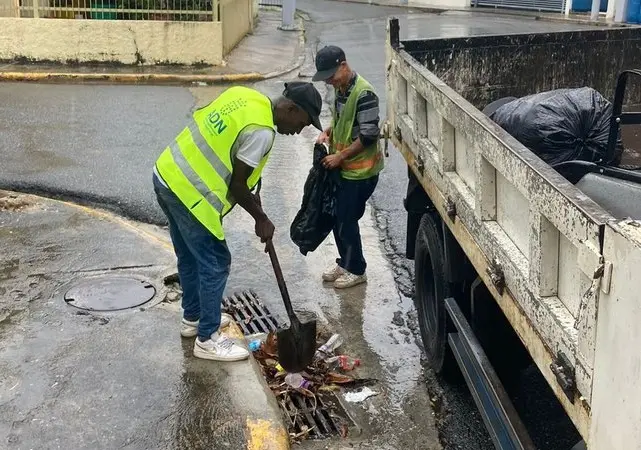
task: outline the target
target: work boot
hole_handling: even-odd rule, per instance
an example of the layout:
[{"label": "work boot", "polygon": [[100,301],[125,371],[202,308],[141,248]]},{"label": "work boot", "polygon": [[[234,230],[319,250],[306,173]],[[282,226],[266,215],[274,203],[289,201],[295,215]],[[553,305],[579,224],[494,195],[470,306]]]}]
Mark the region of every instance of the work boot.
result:
[{"label": "work boot", "polygon": [[249,356],[249,351],[243,347],[237,344],[232,340],[224,336],[217,331],[207,341],[201,342],[199,338],[196,339],[194,345],[194,356],[203,359],[228,362],[246,360]]},{"label": "work boot", "polygon": [[336,281],[339,277],[345,273],[346,273],[345,269],[344,269],[337,264],[327,269],[322,275],[322,280],[328,282],[332,282]]},{"label": "work boot", "polygon": [[367,282],[367,278],[366,274],[360,275],[356,275],[349,272],[345,271],[342,275],[337,278],[334,283],[334,288],[343,289],[351,287]]},{"label": "work boot", "polygon": [[[197,334],[197,330],[199,321],[189,321],[183,318],[181,326],[181,336],[187,338],[195,337]],[[221,313],[221,319],[220,328],[226,328],[230,324],[233,319],[229,314]]]}]

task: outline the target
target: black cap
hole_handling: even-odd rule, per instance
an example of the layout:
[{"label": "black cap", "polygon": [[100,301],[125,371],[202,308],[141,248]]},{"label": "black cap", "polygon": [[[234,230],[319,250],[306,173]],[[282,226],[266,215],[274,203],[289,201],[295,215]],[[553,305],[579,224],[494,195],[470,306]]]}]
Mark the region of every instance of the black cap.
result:
[{"label": "black cap", "polygon": [[326,46],[317,52],[315,62],[317,73],[313,76],[312,81],[323,81],[328,79],[334,75],[342,62],[346,61],[345,53],[342,49],[336,46]]},{"label": "black cap", "polygon": [[283,92],[283,96],[289,99],[306,112],[307,112],[311,119],[311,122],[318,130],[322,131],[322,127],[320,123],[319,116],[321,112],[322,104],[322,100],[320,94],[311,82],[292,81],[284,84],[285,88]]}]

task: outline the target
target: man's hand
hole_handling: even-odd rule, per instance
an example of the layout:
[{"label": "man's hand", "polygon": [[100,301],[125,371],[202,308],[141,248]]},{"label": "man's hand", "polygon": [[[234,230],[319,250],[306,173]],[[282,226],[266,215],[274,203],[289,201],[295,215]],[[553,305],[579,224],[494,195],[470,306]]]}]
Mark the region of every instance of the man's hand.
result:
[{"label": "man's hand", "polygon": [[260,238],[262,243],[266,243],[269,240],[271,240],[274,234],[275,228],[273,224],[267,216],[263,216],[256,221],[255,227],[255,231],[256,235]]},{"label": "man's hand", "polygon": [[345,158],[344,153],[338,152],[327,156],[323,158],[322,163],[325,168],[329,170],[335,169],[340,167]]},{"label": "man's hand", "polygon": [[329,139],[331,135],[331,127],[326,129],[318,136],[318,137],[316,141],[317,144],[329,144]]}]

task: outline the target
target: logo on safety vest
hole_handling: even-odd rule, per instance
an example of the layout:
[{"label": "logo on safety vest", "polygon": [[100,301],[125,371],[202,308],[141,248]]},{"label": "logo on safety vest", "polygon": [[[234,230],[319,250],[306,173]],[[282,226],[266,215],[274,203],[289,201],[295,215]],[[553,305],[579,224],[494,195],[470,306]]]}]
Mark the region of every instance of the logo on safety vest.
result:
[{"label": "logo on safety vest", "polygon": [[218,111],[214,111],[209,114],[207,118],[208,122],[213,126],[213,130],[216,134],[220,134],[227,128],[227,124],[223,121],[223,117],[221,115]]}]

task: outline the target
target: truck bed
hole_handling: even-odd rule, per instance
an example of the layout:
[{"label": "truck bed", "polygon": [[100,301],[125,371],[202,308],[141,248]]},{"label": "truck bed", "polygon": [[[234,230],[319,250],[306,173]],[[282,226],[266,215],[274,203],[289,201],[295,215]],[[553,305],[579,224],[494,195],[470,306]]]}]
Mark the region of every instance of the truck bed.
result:
[{"label": "truck bed", "polygon": [[[613,255],[606,259],[607,235],[629,228],[629,238],[636,258],[639,249],[634,227],[610,227],[617,219],[480,112],[489,103],[505,96],[522,96],[553,89],[589,86],[612,99],[618,73],[623,69],[641,67],[641,28],[613,28],[555,32],[396,41],[391,38],[386,49],[388,74],[388,118],[394,142],[441,217],[492,294],[586,442],[590,434],[598,316],[600,309],[599,299],[609,295]],[[629,142],[625,162],[636,165],[639,160],[638,129],[624,130],[624,143]],[[641,85],[630,85],[625,107],[639,108]],[[616,438],[609,437],[601,442],[616,442]]]}]

